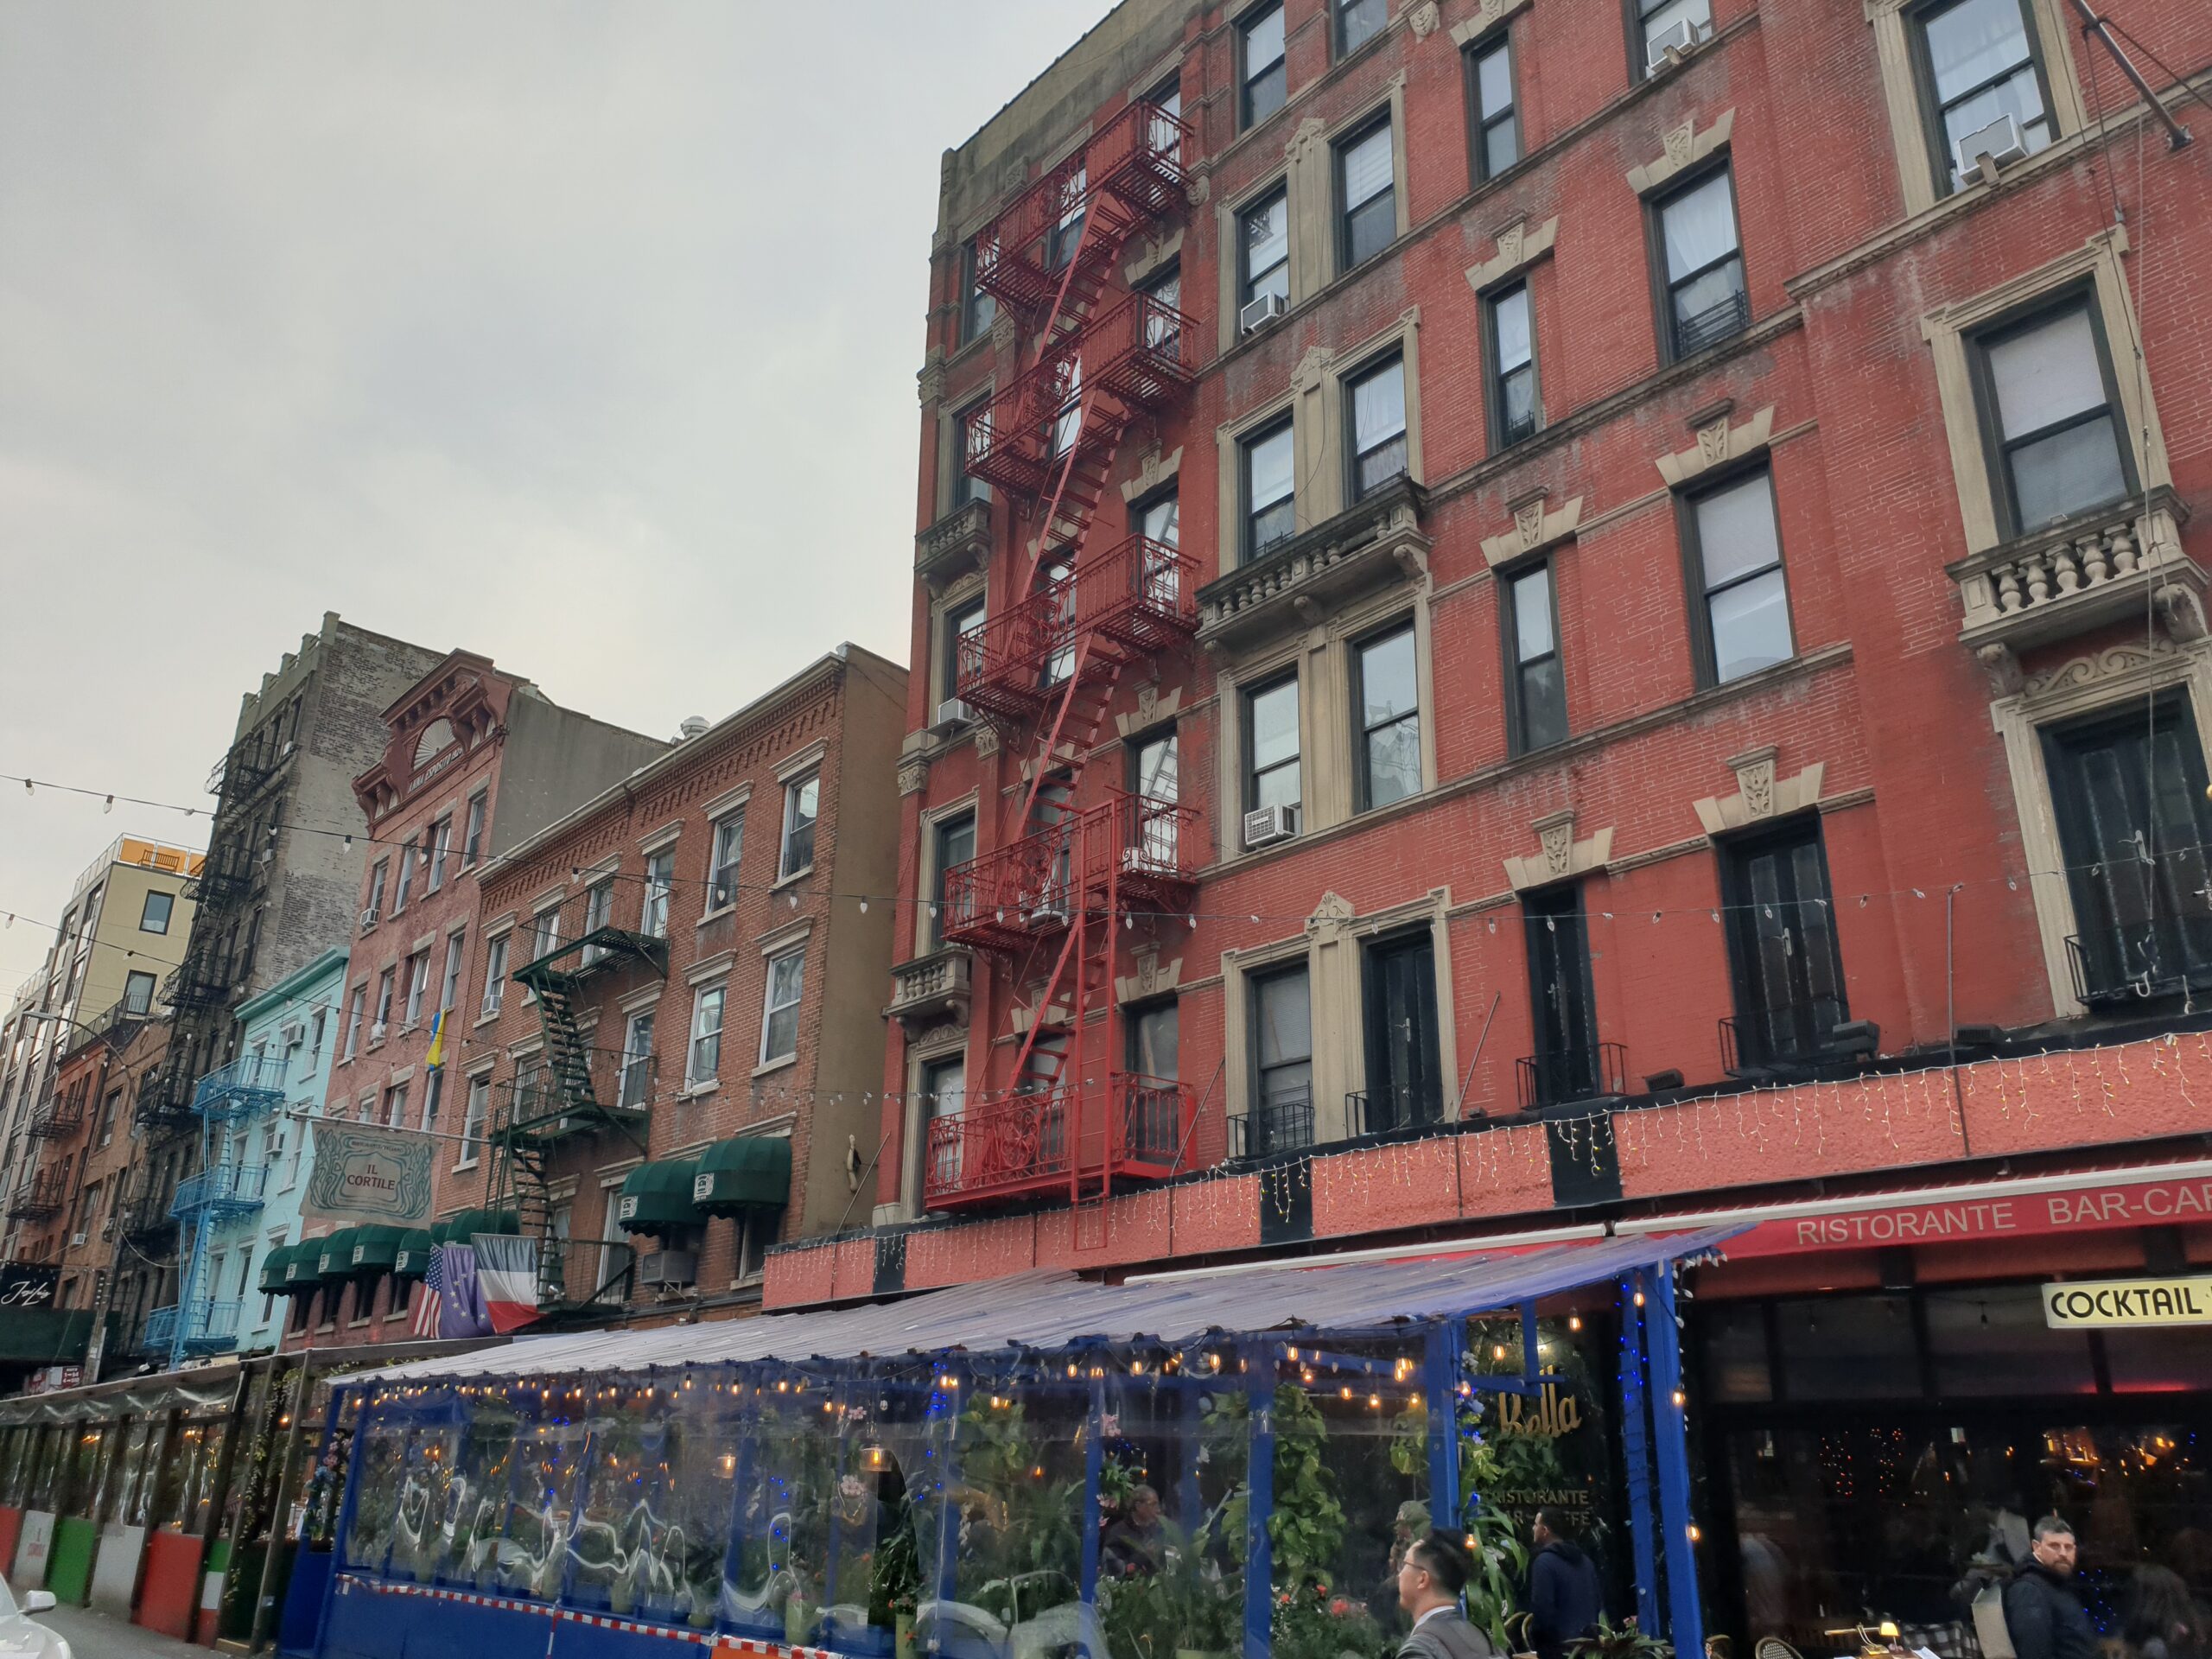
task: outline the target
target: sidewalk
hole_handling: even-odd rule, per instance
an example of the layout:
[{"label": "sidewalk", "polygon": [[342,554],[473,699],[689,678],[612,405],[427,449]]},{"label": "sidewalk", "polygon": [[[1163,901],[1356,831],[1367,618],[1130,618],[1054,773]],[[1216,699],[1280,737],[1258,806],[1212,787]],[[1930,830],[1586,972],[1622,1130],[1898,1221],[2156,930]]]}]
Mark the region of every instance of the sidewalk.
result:
[{"label": "sidewalk", "polygon": [[169,1638],[131,1624],[79,1608],[60,1607],[35,1618],[67,1638],[73,1648],[74,1659],[210,1659],[211,1650]]}]

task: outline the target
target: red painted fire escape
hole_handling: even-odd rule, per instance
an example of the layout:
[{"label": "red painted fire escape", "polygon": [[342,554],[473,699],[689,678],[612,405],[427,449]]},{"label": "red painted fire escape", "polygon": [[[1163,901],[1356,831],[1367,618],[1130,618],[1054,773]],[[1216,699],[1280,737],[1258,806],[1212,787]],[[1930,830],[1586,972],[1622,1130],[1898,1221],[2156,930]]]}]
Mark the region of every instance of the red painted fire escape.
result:
[{"label": "red painted fire escape", "polygon": [[1020,1039],[1008,1089],[971,1090],[962,1110],[931,1120],[925,1153],[925,1202],[938,1209],[1065,1190],[1079,1217],[1097,1212],[1118,1179],[1163,1178],[1174,1172],[1191,1121],[1192,1090],[1128,1070],[1114,982],[1119,951],[1139,919],[1186,909],[1198,849],[1193,814],[1177,802],[1116,789],[1087,802],[1080,780],[1122,676],[1150,658],[1186,646],[1195,628],[1195,565],[1173,546],[1138,535],[1106,543],[1090,533],[1118,445],[1133,423],[1179,399],[1192,380],[1196,330],[1178,309],[1148,293],[1107,291],[1131,238],[1185,202],[1187,127],[1155,105],[1131,104],[1071,157],[1033,183],[977,241],[976,281],[1018,318],[1033,343],[1033,361],[970,427],[966,470],[1000,489],[1028,515],[1010,593],[958,647],[956,694],[1000,732],[1006,752],[1025,755],[1025,787],[997,847],[945,873],[944,937],[976,950],[1014,989]]}]

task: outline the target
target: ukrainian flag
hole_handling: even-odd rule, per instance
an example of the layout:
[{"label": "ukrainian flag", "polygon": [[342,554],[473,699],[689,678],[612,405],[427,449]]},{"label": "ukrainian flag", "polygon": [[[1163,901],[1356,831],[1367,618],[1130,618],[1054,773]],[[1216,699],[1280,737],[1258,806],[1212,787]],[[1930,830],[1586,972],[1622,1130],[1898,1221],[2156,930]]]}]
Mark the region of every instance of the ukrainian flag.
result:
[{"label": "ukrainian flag", "polygon": [[441,1008],[433,1018],[431,1039],[425,1060],[426,1070],[441,1070],[444,1062],[443,1047],[448,1010]]}]

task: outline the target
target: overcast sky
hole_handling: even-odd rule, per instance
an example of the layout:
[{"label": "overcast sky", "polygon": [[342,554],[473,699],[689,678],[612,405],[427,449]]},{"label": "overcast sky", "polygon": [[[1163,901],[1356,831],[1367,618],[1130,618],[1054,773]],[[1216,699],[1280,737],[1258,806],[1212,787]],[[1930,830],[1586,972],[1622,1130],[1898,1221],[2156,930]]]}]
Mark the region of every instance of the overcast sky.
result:
[{"label": "overcast sky", "polygon": [[[328,611],[427,645],[482,651],[571,707],[661,736],[691,713],[719,717],[843,639],[905,659],[928,253],[943,149],[958,143],[1109,8],[1109,0],[0,0],[0,771],[191,804],[230,735],[241,695]],[[51,924],[79,871],[124,829],[202,846],[208,821],[6,788],[0,790],[0,909]],[[49,936],[22,920],[0,931],[0,1003],[40,962]]]}]

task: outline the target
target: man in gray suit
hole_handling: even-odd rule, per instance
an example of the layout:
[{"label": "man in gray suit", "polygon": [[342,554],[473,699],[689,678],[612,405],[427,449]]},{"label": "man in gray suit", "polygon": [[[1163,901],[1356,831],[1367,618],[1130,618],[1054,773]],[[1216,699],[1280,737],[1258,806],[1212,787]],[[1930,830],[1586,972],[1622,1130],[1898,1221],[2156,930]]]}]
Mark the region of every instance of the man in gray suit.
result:
[{"label": "man in gray suit", "polygon": [[1413,1630],[1400,1648],[1398,1659],[1495,1659],[1497,1650],[1486,1635],[1467,1620],[1460,1610],[1460,1596],[1473,1571],[1473,1561],[1457,1540],[1433,1531],[1412,1545],[1399,1571],[1399,1603],[1413,1620]]}]

